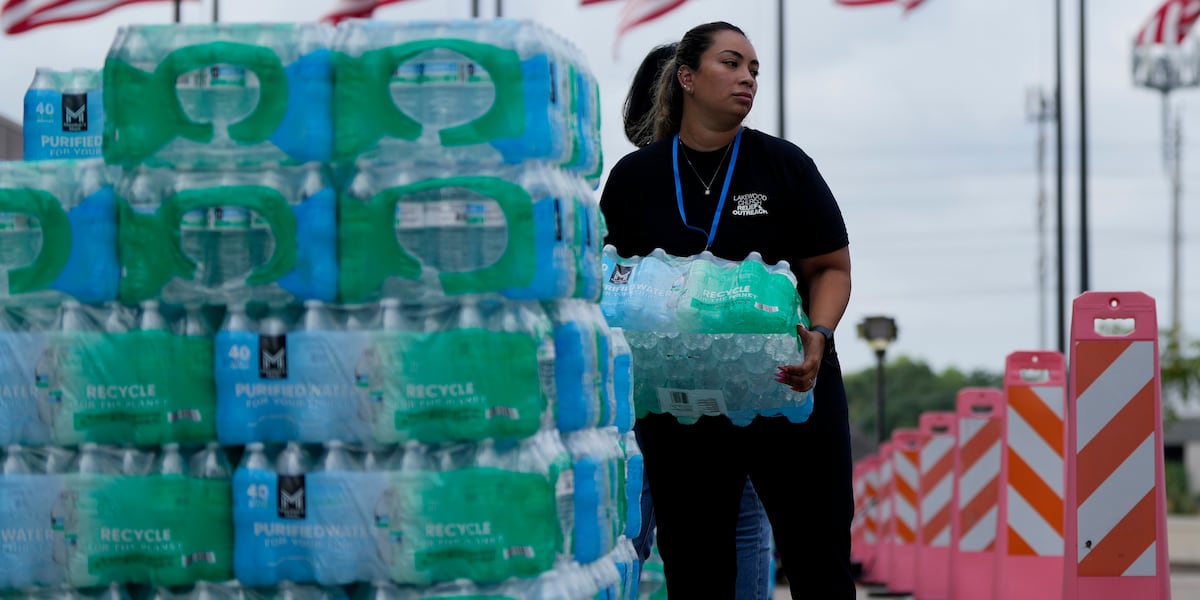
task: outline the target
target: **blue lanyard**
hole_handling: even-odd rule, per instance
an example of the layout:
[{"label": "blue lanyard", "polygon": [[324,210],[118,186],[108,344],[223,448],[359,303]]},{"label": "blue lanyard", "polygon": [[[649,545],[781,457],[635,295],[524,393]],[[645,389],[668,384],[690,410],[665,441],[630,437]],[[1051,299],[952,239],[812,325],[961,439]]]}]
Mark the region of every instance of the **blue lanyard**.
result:
[{"label": "blue lanyard", "polygon": [[726,199],[735,165],[738,156],[743,129],[739,129],[734,141],[730,162],[710,229],[706,231],[698,227],[688,224],[683,201],[679,171],[678,150],[680,143],[678,133],[674,137],[672,151],[674,178],[678,210],[685,226],[690,229],[707,234],[707,242],[704,250],[708,250],[713,242]]}]

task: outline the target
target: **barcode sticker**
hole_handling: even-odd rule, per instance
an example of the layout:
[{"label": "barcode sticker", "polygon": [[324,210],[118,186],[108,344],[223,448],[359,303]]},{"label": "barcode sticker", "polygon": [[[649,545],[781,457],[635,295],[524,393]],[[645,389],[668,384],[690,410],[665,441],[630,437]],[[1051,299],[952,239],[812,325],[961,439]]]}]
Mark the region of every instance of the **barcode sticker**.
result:
[{"label": "barcode sticker", "polygon": [[657,388],[661,411],[681,417],[697,417],[705,415],[718,415],[727,413],[725,399],[722,390],[666,388]]}]

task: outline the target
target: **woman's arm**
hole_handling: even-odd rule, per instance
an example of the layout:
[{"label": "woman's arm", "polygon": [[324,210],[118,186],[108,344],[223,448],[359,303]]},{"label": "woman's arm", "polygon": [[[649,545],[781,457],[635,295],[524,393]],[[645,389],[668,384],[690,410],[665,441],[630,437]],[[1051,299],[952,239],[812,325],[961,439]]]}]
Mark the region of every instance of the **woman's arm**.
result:
[{"label": "woman's arm", "polygon": [[[809,304],[809,318],[812,326],[823,326],[835,331],[848,305],[851,290],[850,255],[848,246],[832,252],[804,259],[798,267],[808,284]],[[776,379],[799,392],[807,391],[814,385],[825,350],[825,337],[819,333],[813,332],[800,325],[797,330],[804,352],[804,360],[801,364],[780,366]]]}]

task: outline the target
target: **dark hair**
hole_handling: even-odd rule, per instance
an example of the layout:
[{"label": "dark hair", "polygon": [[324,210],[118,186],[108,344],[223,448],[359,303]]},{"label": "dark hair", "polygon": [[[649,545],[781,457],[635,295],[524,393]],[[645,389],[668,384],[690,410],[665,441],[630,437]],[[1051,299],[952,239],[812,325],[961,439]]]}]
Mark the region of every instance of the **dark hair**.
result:
[{"label": "dark hair", "polygon": [[679,42],[656,47],[644,58],[635,75],[625,102],[624,121],[626,137],[635,145],[641,147],[663,138],[673,135],[680,130],[683,104],[682,89],[676,74],[680,66],[685,65],[695,70],[699,68],[701,55],[712,46],[715,34],[722,31],[733,31],[745,37],[744,32],[736,26],[724,21],[716,21],[697,26],[688,31]]},{"label": "dark hair", "polygon": [[643,123],[654,110],[652,90],[656,87],[664,66],[675,57],[677,43],[673,42],[653,48],[643,60],[635,74],[625,101],[623,114],[625,134],[630,142],[639,147],[647,145],[651,140],[645,139]]}]

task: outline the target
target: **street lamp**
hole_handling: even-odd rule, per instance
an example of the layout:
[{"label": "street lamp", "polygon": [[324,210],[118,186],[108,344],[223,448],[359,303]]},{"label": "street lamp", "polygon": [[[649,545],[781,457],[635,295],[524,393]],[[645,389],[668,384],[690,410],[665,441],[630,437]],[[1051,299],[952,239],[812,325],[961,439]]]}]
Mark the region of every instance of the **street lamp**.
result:
[{"label": "street lamp", "polygon": [[882,444],[885,438],[885,398],[884,361],[887,348],[897,337],[897,327],[894,318],[883,316],[871,316],[865,318],[857,326],[858,336],[867,341],[868,345],[874,350],[877,360],[876,425],[876,436],[877,444]]}]

